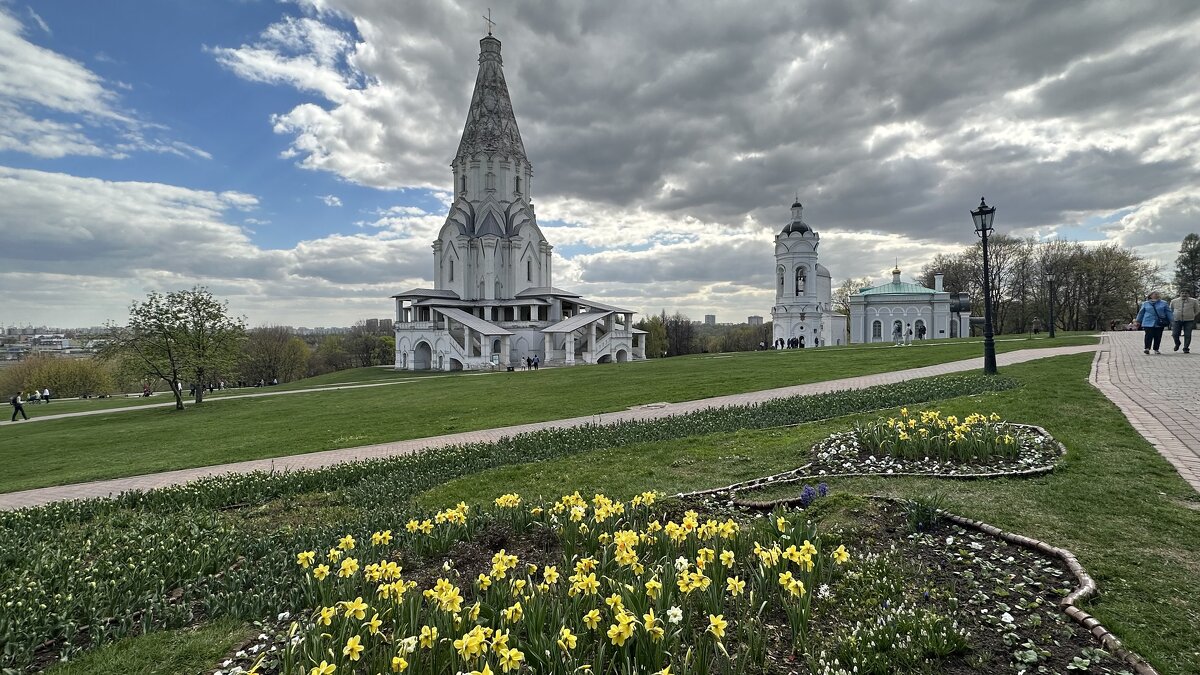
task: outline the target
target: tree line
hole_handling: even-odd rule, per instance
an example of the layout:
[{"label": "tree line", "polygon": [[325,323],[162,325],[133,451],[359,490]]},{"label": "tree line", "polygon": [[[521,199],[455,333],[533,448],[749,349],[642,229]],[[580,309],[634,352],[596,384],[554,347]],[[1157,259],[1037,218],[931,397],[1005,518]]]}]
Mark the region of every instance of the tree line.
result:
[{"label": "tree line", "polygon": [[312,344],[283,326],[269,326],[247,329],[245,318],[230,316],[227,302],[218,300],[204,287],[189,290],[149,294],[146,300],[133,303],[127,324],[110,324],[108,340],[97,356],[112,366],[120,383],[140,382],[149,389],[163,382],[175,397],[177,409],[182,409],[184,387],[200,403],[208,387],[282,383],[347,368],[394,364],[394,336],[371,333],[362,321],[346,335],[329,335]]},{"label": "tree line", "polygon": [[772,341],[772,323],[766,322],[760,326],[745,324],[722,325],[712,326],[693,321],[680,311],[668,316],[664,310],[658,315],[652,315],[635,323],[633,327],[646,331],[646,354],[649,359],[699,353],[713,353],[757,350],[762,345],[770,345]]},{"label": "tree line", "polygon": [[[1123,324],[1129,321],[1148,292],[1163,285],[1159,267],[1131,250],[1112,243],[1096,244],[1059,240],[1042,241],[1003,235],[989,236],[990,268],[994,330],[998,333],[1019,333],[1031,331],[1035,326],[1048,327],[1051,305],[1057,327],[1066,330],[1108,330],[1114,321]],[[984,308],[982,246],[978,243],[957,253],[936,255],[922,270],[917,282],[928,287],[933,287],[935,274],[943,273],[945,290],[968,293],[972,300],[972,315],[982,317]]]}]

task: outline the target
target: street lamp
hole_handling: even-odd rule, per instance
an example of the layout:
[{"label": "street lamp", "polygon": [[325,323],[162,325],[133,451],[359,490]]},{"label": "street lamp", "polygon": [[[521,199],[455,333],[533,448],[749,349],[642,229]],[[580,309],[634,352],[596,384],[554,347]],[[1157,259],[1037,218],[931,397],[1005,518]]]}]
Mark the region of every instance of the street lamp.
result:
[{"label": "street lamp", "polygon": [[1055,338],[1055,319],[1054,315],[1056,294],[1055,296],[1055,274],[1052,272],[1046,274],[1046,278],[1049,288],[1049,338]]},{"label": "street lamp", "polygon": [[988,235],[994,231],[992,225],[996,208],[988,206],[982,197],[978,208],[970,212],[973,219],[976,233],[982,239],[983,269],[983,291],[985,303],[984,312],[984,373],[990,375],[998,374],[997,368],[992,317],[992,300],[990,284],[990,267],[988,251]]}]

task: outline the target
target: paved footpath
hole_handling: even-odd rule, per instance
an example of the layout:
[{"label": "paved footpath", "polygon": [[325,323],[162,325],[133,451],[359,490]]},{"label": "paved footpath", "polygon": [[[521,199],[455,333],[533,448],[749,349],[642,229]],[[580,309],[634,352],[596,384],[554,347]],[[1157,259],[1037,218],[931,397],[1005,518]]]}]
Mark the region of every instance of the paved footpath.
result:
[{"label": "paved footpath", "polygon": [[[108,496],[130,490],[149,490],[228,473],[241,473],[259,470],[278,471],[317,468],[355,460],[380,458],[414,453],[425,449],[457,444],[494,441],[517,434],[549,428],[566,428],[590,424],[662,418],[715,407],[752,404],[781,398],[863,388],[927,377],[982,369],[982,357],[904,370],[689,401],[642,405],[623,411],[366,446],[166,472],[0,494],[0,509],[12,509],[62,500]],[[1027,349],[998,354],[998,363],[1002,366],[1055,356],[1092,352],[1098,348],[1095,344],[1052,348]]]},{"label": "paved footpath", "polygon": [[[1120,408],[1135,429],[1151,442],[1193,488],[1200,490],[1200,355],[1172,351],[1173,344],[1169,334],[1164,336],[1161,355],[1143,355],[1143,332],[1105,332],[1094,362],[1091,377],[1092,383]],[[1200,339],[1192,347],[1200,351]]]}]

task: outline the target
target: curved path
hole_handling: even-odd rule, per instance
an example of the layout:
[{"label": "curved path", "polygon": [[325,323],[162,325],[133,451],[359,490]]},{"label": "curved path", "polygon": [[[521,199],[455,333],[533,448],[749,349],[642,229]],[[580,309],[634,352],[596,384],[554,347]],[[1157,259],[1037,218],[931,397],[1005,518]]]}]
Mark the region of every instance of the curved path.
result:
[{"label": "curved path", "polygon": [[[863,388],[921,378],[982,369],[982,357],[910,369],[681,402],[643,405],[623,411],[467,432],[388,443],[158,473],[0,494],[0,509],[11,509],[37,505],[60,500],[107,496],[129,490],[149,490],[222,474],[267,470],[277,471],[318,468],[350,461],[409,454],[429,448],[466,443],[494,441],[517,434],[541,429],[573,427],[586,424],[662,418],[714,407],[752,404],[775,399]],[[1056,356],[1091,352],[1097,349],[1097,344],[1020,350],[999,354],[998,363],[1002,366]]]},{"label": "curved path", "polygon": [[[1193,488],[1200,492],[1200,396],[1200,353],[1188,354],[1173,351],[1170,335],[1164,336],[1162,355],[1146,355],[1142,353],[1144,335],[1140,332],[1104,332],[1093,364],[1091,382],[1121,409],[1133,427],[1155,447]],[[1200,339],[1192,346],[1200,350]]]}]

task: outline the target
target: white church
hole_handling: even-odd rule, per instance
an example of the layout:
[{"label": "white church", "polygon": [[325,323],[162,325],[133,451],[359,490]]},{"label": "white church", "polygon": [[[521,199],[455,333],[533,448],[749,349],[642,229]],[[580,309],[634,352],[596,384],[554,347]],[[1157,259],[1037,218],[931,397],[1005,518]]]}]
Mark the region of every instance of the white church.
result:
[{"label": "white church", "polygon": [[831,273],[818,262],[819,235],[803,220],[803,207],[797,200],[791,207],[791,220],[775,238],[776,278],[776,298],[772,308],[773,336],[776,347],[811,347],[846,344],[847,316],[833,311]]},{"label": "white church", "polygon": [[535,356],[543,365],[566,365],[620,362],[645,358],[645,332],[633,328],[633,312],[552,286],[552,248],[538,227],[531,199],[533,172],[523,146],[502,69],[501,42],[489,34],[480,41],[479,68],[464,129],[452,163],[454,202],[433,246],[433,288],[418,288],[395,295],[396,370],[477,370],[514,367]]}]

